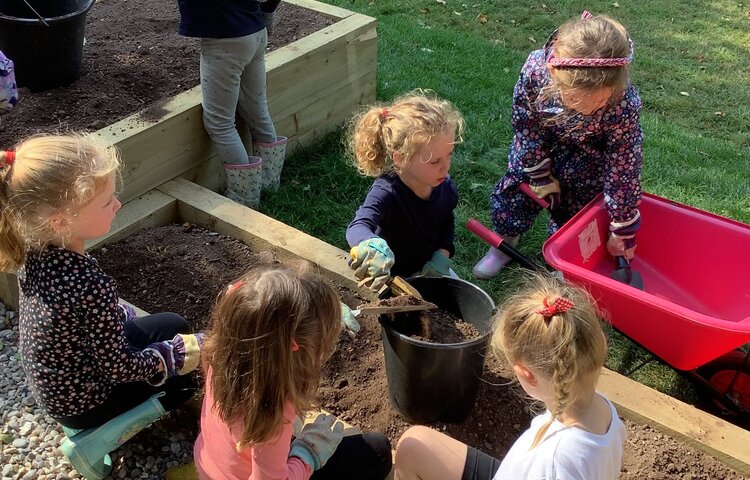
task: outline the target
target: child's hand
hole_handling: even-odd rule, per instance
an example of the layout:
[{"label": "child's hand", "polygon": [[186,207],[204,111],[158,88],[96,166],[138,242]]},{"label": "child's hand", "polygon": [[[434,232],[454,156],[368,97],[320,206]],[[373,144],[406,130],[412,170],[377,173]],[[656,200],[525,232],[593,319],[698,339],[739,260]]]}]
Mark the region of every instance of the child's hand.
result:
[{"label": "child's hand", "polygon": [[626,236],[622,236],[611,233],[607,241],[607,250],[613,257],[622,256],[629,260],[630,260],[634,257],[634,253],[637,245],[635,235]]},{"label": "child's hand", "polygon": [[157,352],[161,358],[164,370],[168,378],[178,375],[183,375],[191,372],[199,366],[200,361],[200,350],[206,335],[200,332],[192,335],[186,334],[178,334],[170,341],[164,341],[155,343],[148,346],[146,350],[152,350]]},{"label": "child's hand", "polygon": [[305,425],[300,433],[292,443],[289,455],[299,458],[310,466],[313,470],[317,470],[324,466],[333,454],[343,437],[343,432],[344,428],[343,423],[337,421],[336,417],[332,415],[320,414],[313,423]]},{"label": "child's hand", "polygon": [[395,261],[394,255],[386,241],[378,237],[375,237],[361,241],[357,246],[352,248],[350,253],[351,259],[349,266],[355,270],[355,277],[360,281],[359,285],[367,287],[375,291],[377,291],[384,286],[390,277],[390,270]]},{"label": "child's hand", "polygon": [[423,267],[419,275],[427,277],[438,277],[450,275],[450,271],[452,264],[451,258],[437,250],[430,259]]},{"label": "child's hand", "polygon": [[272,36],[273,30],[275,23],[276,12],[263,12],[263,14],[264,18],[268,37]]},{"label": "child's hand", "polygon": [[345,329],[353,336],[360,330],[360,325],[357,321],[350,308],[350,307],[343,303],[340,303],[341,310],[341,314],[340,319],[342,327]]},{"label": "child's hand", "polygon": [[530,178],[529,185],[536,195],[542,198],[546,198],[550,205],[550,210],[554,210],[560,205],[560,188],[559,181],[551,175],[547,175],[539,178]]},{"label": "child's hand", "polygon": [[119,308],[123,311],[125,317],[125,321],[131,320],[138,317],[136,311],[133,306],[124,303],[120,303],[118,304]]}]

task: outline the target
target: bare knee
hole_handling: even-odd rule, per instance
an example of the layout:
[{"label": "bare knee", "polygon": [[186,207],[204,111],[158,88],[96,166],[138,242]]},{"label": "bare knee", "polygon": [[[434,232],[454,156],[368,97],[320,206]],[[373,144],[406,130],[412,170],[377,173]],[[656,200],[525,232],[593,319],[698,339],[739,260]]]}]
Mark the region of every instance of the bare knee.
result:
[{"label": "bare knee", "polygon": [[395,466],[396,480],[430,480],[434,479],[447,480],[457,480],[462,477],[467,453],[467,446],[463,443],[435,430],[421,426],[416,426],[408,429],[399,440],[396,450],[395,459]]}]

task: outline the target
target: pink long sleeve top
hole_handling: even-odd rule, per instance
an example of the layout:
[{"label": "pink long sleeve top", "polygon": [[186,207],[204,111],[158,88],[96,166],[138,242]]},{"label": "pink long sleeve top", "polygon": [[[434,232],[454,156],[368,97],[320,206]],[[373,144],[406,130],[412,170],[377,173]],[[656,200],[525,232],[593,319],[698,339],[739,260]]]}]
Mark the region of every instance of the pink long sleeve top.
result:
[{"label": "pink long sleeve top", "polygon": [[284,409],[284,421],[277,435],[266,444],[245,446],[242,450],[236,450],[243,429],[241,418],[229,425],[223,422],[218,413],[212,407],[214,402],[211,387],[211,374],[210,369],[206,379],[206,390],[201,413],[201,430],[194,447],[195,464],[200,478],[206,480],[306,480],[312,475],[312,468],[297,457],[288,457],[293,434],[293,421],[297,415],[291,403],[287,402]]}]

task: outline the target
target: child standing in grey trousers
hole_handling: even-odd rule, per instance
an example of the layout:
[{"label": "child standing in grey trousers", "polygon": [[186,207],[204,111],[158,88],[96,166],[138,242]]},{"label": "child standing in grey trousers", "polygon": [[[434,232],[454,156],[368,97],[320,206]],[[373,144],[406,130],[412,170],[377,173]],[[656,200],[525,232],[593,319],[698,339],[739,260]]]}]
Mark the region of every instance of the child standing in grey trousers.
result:
[{"label": "child standing in grey trousers", "polygon": [[[181,16],[179,31],[181,35],[200,38],[201,51],[200,71],[204,125],[215,146],[219,157],[223,163],[227,181],[226,196],[252,208],[258,207],[261,186],[277,188],[285,155],[286,137],[277,137],[267,104],[265,58],[264,54],[280,0],[257,1],[247,0],[178,0]],[[249,126],[253,142],[253,152],[247,152],[235,125],[235,118],[237,111]]]}]

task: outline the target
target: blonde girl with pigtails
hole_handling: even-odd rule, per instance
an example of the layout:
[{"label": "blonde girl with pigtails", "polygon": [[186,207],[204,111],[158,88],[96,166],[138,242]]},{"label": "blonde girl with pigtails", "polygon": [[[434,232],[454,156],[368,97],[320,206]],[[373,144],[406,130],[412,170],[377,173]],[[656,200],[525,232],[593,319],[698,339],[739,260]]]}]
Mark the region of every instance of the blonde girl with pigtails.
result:
[{"label": "blonde girl with pigtails", "polygon": [[454,254],[454,210],[458,202],[458,193],[449,175],[452,154],[456,144],[462,141],[464,121],[461,115],[450,102],[438,98],[430,91],[416,90],[396,99],[391,104],[370,107],[351,120],[349,150],[360,173],[376,179],[345,233],[352,255],[351,267],[362,284],[376,291],[385,285],[391,275],[410,276],[414,275],[439,276],[452,274],[451,258]]},{"label": "blonde girl with pigtails", "polygon": [[519,479],[554,480],[616,480],[619,475],[626,432],[613,404],[595,389],[606,355],[606,341],[597,312],[589,295],[584,291],[549,277],[535,276],[527,289],[507,299],[495,319],[492,347],[496,355],[503,354],[525,392],[534,399],[544,404],[546,411],[532,420],[530,428],[519,437],[502,460],[496,459],[472,447],[426,427],[413,427],[406,431],[399,441],[396,452],[396,479],[514,480]]}]

